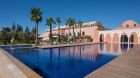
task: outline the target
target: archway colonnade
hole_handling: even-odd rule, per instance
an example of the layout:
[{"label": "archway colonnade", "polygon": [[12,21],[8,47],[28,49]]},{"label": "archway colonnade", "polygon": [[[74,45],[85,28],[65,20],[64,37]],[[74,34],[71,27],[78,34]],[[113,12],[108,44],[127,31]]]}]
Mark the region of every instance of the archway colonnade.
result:
[{"label": "archway colonnade", "polygon": [[118,30],[114,30],[100,31],[99,34],[99,42],[103,42],[114,43],[127,43],[136,44],[140,44],[140,28],[135,28],[137,29],[126,29]]}]

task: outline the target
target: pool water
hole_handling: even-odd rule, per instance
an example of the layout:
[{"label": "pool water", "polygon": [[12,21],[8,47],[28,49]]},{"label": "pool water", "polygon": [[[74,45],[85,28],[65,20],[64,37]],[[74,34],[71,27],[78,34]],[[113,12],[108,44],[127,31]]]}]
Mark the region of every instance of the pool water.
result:
[{"label": "pool water", "polygon": [[[92,45],[76,46],[68,47],[56,48],[42,49],[38,49],[32,48],[29,46],[5,46],[1,47],[3,48],[30,68],[45,78],[82,78],[84,77],[93,71],[94,71],[112,60],[126,51],[127,47],[127,46],[122,47],[122,45],[116,44],[96,44]],[[16,49],[11,49],[11,47],[15,48]]]}]

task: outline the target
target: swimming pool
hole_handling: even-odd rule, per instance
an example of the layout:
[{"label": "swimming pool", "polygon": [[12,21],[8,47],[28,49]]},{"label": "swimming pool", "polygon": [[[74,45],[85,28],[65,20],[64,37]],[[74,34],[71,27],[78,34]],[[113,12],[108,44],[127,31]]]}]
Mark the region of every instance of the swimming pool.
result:
[{"label": "swimming pool", "polygon": [[[44,78],[82,78],[88,74],[104,65],[109,62],[113,59],[119,55],[120,55],[128,49],[128,47],[127,45],[113,44],[96,44],[92,45],[77,46],[67,47],[56,48],[42,49],[38,49],[32,48],[29,46],[5,46],[1,47],[3,48],[26,65],[36,72],[40,74]],[[15,48],[16,49],[11,49],[11,47]]]}]

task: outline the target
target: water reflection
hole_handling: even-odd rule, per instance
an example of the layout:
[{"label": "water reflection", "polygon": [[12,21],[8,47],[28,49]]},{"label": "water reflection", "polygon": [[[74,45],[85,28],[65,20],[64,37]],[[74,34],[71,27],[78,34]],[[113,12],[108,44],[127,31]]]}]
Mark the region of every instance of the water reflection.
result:
[{"label": "water reflection", "polygon": [[83,77],[92,71],[93,71],[110,61],[116,57],[116,55],[119,55],[133,47],[137,45],[131,44],[96,44],[94,45],[93,45],[75,46],[71,47],[55,48],[45,49],[31,49],[33,48],[24,49],[24,51],[21,49],[15,49],[14,51],[10,49],[5,49],[7,50],[17,58],[28,66],[35,71],[41,75],[45,78],[74,78],[81,78]]}]

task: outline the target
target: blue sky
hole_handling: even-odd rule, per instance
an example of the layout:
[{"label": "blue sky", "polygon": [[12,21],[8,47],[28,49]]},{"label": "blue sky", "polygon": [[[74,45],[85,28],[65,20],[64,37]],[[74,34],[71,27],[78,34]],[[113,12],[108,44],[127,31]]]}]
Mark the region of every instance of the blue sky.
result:
[{"label": "blue sky", "polygon": [[50,27],[45,25],[46,23],[45,21],[47,17],[51,17],[55,18],[59,16],[60,17],[61,17],[63,23],[61,24],[64,25],[65,23],[65,19],[69,17],[72,17],[76,19],[76,20],[80,20],[85,22],[90,21],[94,21],[96,20],[102,22],[102,23],[105,27],[113,29],[113,28],[117,28],[119,26],[125,21],[130,19],[135,21],[140,24],[140,0],[0,0],[0,28],[2,28],[4,26],[8,26],[12,25],[13,21],[24,26],[28,26],[32,29],[35,25],[35,23],[30,21],[30,9],[34,7],[38,7],[42,10],[43,14],[43,20],[39,25],[39,33],[45,32],[44,31],[45,29]]}]

